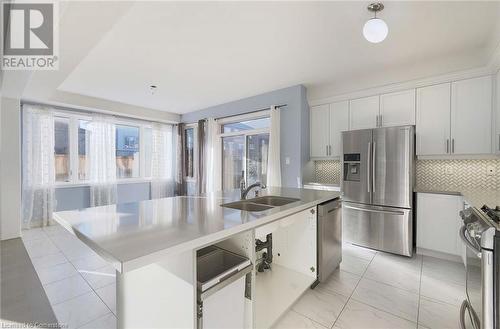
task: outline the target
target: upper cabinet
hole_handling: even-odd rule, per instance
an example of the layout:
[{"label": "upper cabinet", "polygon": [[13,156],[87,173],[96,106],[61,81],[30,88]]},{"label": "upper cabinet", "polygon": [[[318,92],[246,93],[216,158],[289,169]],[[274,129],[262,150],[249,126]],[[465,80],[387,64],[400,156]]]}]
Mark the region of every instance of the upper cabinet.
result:
[{"label": "upper cabinet", "polygon": [[491,135],[492,99],[492,80],[491,76],[477,78],[452,82],[451,89],[451,152],[454,154],[484,154],[491,153]]},{"label": "upper cabinet", "polygon": [[451,84],[446,83],[417,89],[417,104],[416,127],[416,148],[417,155],[432,155],[447,154],[450,149],[450,106]]},{"label": "upper cabinet", "polygon": [[492,82],[491,76],[469,79],[426,87],[417,89],[417,120],[416,125],[417,155],[451,155],[486,154],[491,153]]},{"label": "upper cabinet", "polygon": [[411,125],[415,125],[415,89],[380,95],[380,105],[379,126],[384,127],[394,126]]},{"label": "upper cabinet", "polygon": [[375,128],[378,126],[379,104],[379,95],[374,96],[351,100],[350,103],[350,130],[364,129]]},{"label": "upper cabinet", "polygon": [[330,104],[330,143],[331,147],[330,152],[330,156],[335,157],[341,156],[341,132],[349,130],[349,101],[343,101]]},{"label": "upper cabinet", "polygon": [[348,101],[310,107],[310,143],[311,157],[320,158],[335,158],[341,156],[341,132],[349,130],[349,105]]},{"label": "upper cabinet", "polygon": [[411,125],[415,125],[415,89],[403,91],[356,99],[350,101],[350,125],[351,129],[366,129],[380,127],[385,127]]},{"label": "upper cabinet", "polygon": [[324,105],[314,106],[310,108],[310,153],[311,157],[327,157],[329,153],[329,143],[330,139],[329,134],[330,117],[330,113],[329,104]]}]

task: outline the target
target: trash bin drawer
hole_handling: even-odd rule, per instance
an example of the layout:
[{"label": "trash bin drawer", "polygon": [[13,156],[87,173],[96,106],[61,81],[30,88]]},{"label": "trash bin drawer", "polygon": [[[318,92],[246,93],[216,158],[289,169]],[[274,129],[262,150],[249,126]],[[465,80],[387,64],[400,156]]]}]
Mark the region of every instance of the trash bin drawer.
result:
[{"label": "trash bin drawer", "polygon": [[198,311],[198,329],[243,329],[245,326],[245,304],[246,274],[250,273],[252,269],[252,265],[250,260],[236,254],[220,248],[211,246],[198,251],[197,256],[197,277],[198,299],[199,308]]},{"label": "trash bin drawer", "polygon": [[241,271],[251,265],[250,260],[246,258],[218,247],[210,246],[199,251],[197,259],[197,283],[199,291],[204,292],[210,288],[230,278],[231,276],[236,275]]}]

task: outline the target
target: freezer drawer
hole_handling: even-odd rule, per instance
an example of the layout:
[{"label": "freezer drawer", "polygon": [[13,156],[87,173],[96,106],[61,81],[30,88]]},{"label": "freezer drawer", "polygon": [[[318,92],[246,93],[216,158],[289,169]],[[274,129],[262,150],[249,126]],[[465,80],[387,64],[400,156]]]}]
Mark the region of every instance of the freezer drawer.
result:
[{"label": "freezer drawer", "polygon": [[413,252],[413,221],[411,209],[371,206],[360,204],[343,202],[343,237],[345,241],[358,245],[370,248],[411,257]]}]

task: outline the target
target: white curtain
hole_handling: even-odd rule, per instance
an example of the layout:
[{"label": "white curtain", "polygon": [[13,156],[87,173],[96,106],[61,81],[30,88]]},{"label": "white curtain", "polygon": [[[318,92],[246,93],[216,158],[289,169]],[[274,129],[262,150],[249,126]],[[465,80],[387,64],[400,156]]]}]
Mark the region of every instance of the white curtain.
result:
[{"label": "white curtain", "polygon": [[221,150],[221,141],[219,135],[220,130],[219,125],[215,119],[209,118],[207,121],[206,150],[206,162],[206,193],[216,192],[221,190],[222,171],[221,164],[221,159],[222,155]]},{"label": "white curtain", "polygon": [[267,177],[267,185],[270,186],[281,187],[281,174],[280,151],[280,109],[273,106],[271,106],[270,113],[270,125],[269,148],[268,154]]},{"label": "white curtain", "polygon": [[175,157],[174,156],[174,149],[173,126],[164,124],[154,123],[152,129],[152,137],[151,172],[151,199],[156,199],[174,196],[175,185],[174,170]]},{"label": "white curtain", "polygon": [[51,109],[47,107],[23,104],[23,142],[22,173],[23,177],[22,196],[23,228],[28,228],[36,226],[44,226],[52,223],[52,214],[55,207],[54,187],[55,183],[55,171],[54,148],[55,141],[54,130],[54,115]]},{"label": "white curtain", "polygon": [[117,196],[116,173],[116,147],[115,134],[116,128],[113,122],[113,117],[103,115],[95,114],[88,126],[89,131],[88,138],[89,151],[87,155],[88,159],[87,162],[88,166],[87,170],[90,178],[90,201],[91,207],[104,205],[115,204]]}]

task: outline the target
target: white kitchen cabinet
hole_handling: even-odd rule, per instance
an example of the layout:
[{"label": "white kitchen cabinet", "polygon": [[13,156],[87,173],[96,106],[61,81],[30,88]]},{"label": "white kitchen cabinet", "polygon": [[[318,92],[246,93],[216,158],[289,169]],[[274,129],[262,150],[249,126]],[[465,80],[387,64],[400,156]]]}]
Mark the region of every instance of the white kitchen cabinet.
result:
[{"label": "white kitchen cabinet", "polygon": [[454,155],[487,154],[492,152],[492,123],[492,76],[486,76],[477,78],[468,79],[421,88],[417,89],[416,139],[417,143],[417,155]]},{"label": "white kitchen cabinet", "polygon": [[491,143],[492,93],[492,76],[482,77],[452,82],[451,87],[451,154],[486,154],[492,152]]},{"label": "white kitchen cabinet", "polygon": [[386,127],[394,126],[411,125],[415,125],[415,89],[414,89],[380,95],[380,111],[379,126]]},{"label": "white kitchen cabinet", "polygon": [[350,130],[363,129],[376,128],[378,120],[377,120],[379,113],[379,95],[357,99],[350,100],[349,110],[350,116]]},{"label": "white kitchen cabinet", "polygon": [[337,157],[341,156],[341,132],[349,130],[349,101],[343,101],[330,104],[330,157]]},{"label": "white kitchen cabinet", "polygon": [[330,104],[322,105],[311,107],[310,114],[310,156],[318,158],[335,158],[340,156],[341,148],[341,132],[349,129],[349,105],[348,101],[343,101]]},{"label": "white kitchen cabinet", "polygon": [[456,195],[437,194],[429,193],[417,193],[417,248],[427,251],[449,254],[450,255],[461,256],[462,250],[460,247],[460,239],[458,233],[461,223],[459,213],[463,208],[463,200],[462,196]]},{"label": "white kitchen cabinet", "polygon": [[416,92],[417,96],[416,105],[417,103],[416,116],[416,151],[417,155],[440,155],[449,153],[450,147],[450,118],[451,104],[450,100],[451,90],[451,83],[446,83],[420,88]]},{"label": "white kitchen cabinet", "polygon": [[324,105],[314,106],[310,108],[310,157],[326,157],[329,153],[329,145],[330,139],[329,135],[330,117],[330,109],[329,104]]}]

